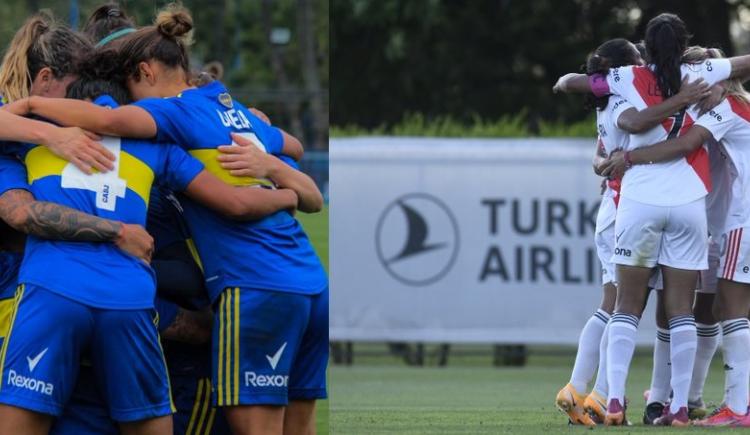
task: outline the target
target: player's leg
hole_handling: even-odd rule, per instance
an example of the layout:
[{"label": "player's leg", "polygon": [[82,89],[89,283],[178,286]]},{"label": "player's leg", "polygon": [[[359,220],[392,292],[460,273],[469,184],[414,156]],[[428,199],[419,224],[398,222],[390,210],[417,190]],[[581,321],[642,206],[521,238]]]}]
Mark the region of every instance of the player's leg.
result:
[{"label": "player's leg", "polygon": [[708,246],[707,225],[704,198],[690,203],[670,208],[669,220],[665,228],[664,237],[659,259],[664,281],[664,304],[669,323],[670,337],[671,386],[673,396],[666,416],[656,419],[655,424],[681,426],[689,424],[687,401],[695,360],[697,344],[697,337],[693,306],[694,294],[699,272],[708,268]]},{"label": "player's leg", "polygon": [[[570,380],[558,393],[555,400],[557,408],[566,414],[570,422],[576,424],[593,425],[597,422],[602,423],[606,406],[598,406],[606,400],[606,351],[603,356],[600,351],[606,327],[614,307],[616,294],[614,265],[611,261],[614,248],[614,221],[607,227],[602,229],[598,228],[595,234],[595,241],[598,256],[602,265],[603,296],[599,307],[586,323],[580,334],[576,356]],[[587,388],[598,366],[597,382],[600,392],[592,391],[591,395],[585,396]],[[595,416],[602,415],[594,418],[588,414],[592,412]]]},{"label": "player's leg", "polygon": [[310,296],[310,318],[304,335],[296,353],[289,379],[289,404],[285,412],[284,427],[284,435],[312,435],[316,434],[315,425],[315,414],[316,400],[327,398],[326,379],[327,366],[329,355],[329,291],[327,289],[318,295]]},{"label": "player's leg", "polygon": [[[169,379],[157,331],[157,317],[153,308],[140,310],[97,310],[95,316],[95,325],[96,329],[92,343],[92,362],[95,375],[105,397],[111,418],[119,423],[121,433],[129,435],[171,434],[173,430],[171,413],[175,410],[171,398]],[[123,355],[138,356],[124,358]]]},{"label": "player's leg", "polygon": [[720,411],[697,423],[702,426],[733,425],[743,425],[747,423],[748,387],[750,380],[750,331],[747,319],[747,313],[750,308],[750,269],[742,265],[747,264],[750,247],[744,237],[744,228],[739,228],[724,234],[721,261],[718,272],[719,280],[716,304],[721,309],[716,311],[722,330],[722,351],[725,368],[725,405]]},{"label": "player's leg", "polygon": [[287,293],[229,288],[224,290],[215,308],[213,344],[214,352],[213,377],[216,404],[221,407],[234,434],[279,434],[283,433],[284,409],[288,402],[288,390],[290,371],[300,342],[309,319],[310,307],[309,297]]},{"label": "player's leg", "polygon": [[169,373],[172,395],[176,411],[173,417],[174,434],[222,435],[231,433],[222,412],[212,404],[211,361],[211,343],[212,313],[204,311],[195,311],[178,308],[176,315],[169,311],[178,307],[157,297],[157,309],[160,315],[160,334]]},{"label": "player's leg", "polygon": [[2,373],[2,387],[0,391],[0,434],[47,434],[55,416],[59,416],[72,391],[78,372],[78,363],[81,350],[88,340],[91,328],[89,308],[42,288],[30,285],[19,287],[8,335],[0,352],[0,369]]},{"label": "player's leg", "polygon": [[666,212],[663,207],[651,206],[622,198],[619,205],[615,226],[615,249],[613,261],[616,265],[616,273],[618,281],[617,298],[614,313],[609,323],[607,352],[608,406],[605,424],[612,425],[620,425],[625,422],[624,407],[625,386],[634,350],[638,324],[647,299],[649,280],[657,260],[661,242],[661,233],[666,217]]},{"label": "player's leg", "polygon": [[750,331],[746,315],[750,300],[750,285],[723,279],[719,280],[717,297],[722,307],[720,322],[722,330],[722,351],[725,368],[725,387],[724,406],[717,412],[704,419],[695,423],[700,426],[719,426],[736,425],[746,420],[748,401],[748,382],[750,382]]},{"label": "player's leg", "polygon": [[[606,413],[606,400],[608,393],[608,387],[606,370],[607,366],[607,357],[608,331],[609,327],[607,323],[601,337],[599,345],[599,359],[596,380],[593,388],[591,392],[584,401],[584,410],[597,424],[603,423]],[[610,307],[610,313],[614,310],[614,306],[616,298],[616,285],[610,281],[603,285],[603,296],[602,307]],[[614,271],[614,264],[611,269]]]},{"label": "player's leg", "polygon": [[222,408],[226,416],[228,422],[234,434],[261,435],[277,435],[283,433],[284,414],[285,408],[282,406],[254,405],[250,406],[244,405],[235,405]]},{"label": "player's leg", "polygon": [[697,337],[697,343],[696,358],[689,392],[688,401],[689,415],[691,419],[699,419],[705,417],[706,413],[705,404],[703,400],[703,390],[710,366],[720,341],[720,326],[713,314],[712,310],[717,289],[717,270],[720,262],[719,253],[719,246],[712,236],[709,240],[709,247],[708,256],[709,268],[700,274],[700,287],[696,290],[693,311],[696,319]]},{"label": "player's leg", "polygon": [[656,317],[657,333],[655,338],[653,354],[653,365],[651,383],[646,399],[647,406],[644,410],[643,424],[653,424],[654,420],[662,415],[664,408],[668,401],[671,390],[670,383],[671,379],[670,356],[670,341],[669,328],[664,303],[664,291],[661,289],[656,292],[657,299],[656,312]]}]

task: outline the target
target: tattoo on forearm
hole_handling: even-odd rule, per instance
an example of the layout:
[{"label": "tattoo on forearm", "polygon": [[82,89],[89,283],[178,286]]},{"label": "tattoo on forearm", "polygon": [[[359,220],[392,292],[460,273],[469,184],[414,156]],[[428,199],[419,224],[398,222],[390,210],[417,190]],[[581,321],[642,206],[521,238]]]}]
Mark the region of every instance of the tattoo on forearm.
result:
[{"label": "tattoo on forearm", "polygon": [[0,197],[0,217],[17,230],[46,239],[88,242],[102,242],[113,241],[117,236],[121,228],[122,223],[89,215],[64,206],[48,202],[35,201],[29,192],[22,190],[12,190],[7,192]]},{"label": "tattoo on forearm", "polygon": [[114,240],[117,236],[121,227],[121,223],[86,214],[57,204],[37,201],[29,205],[29,217],[24,229],[29,233],[43,238],[75,241],[98,242],[105,242]]}]

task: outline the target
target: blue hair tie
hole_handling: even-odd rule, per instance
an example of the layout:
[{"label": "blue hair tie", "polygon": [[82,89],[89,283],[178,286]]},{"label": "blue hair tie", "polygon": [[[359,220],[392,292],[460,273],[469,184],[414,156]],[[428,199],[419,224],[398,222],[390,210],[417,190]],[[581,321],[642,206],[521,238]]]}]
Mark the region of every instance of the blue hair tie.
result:
[{"label": "blue hair tie", "polygon": [[131,33],[136,32],[136,29],[132,28],[125,28],[112,33],[98,42],[95,46],[97,48],[101,47],[114,40]]}]

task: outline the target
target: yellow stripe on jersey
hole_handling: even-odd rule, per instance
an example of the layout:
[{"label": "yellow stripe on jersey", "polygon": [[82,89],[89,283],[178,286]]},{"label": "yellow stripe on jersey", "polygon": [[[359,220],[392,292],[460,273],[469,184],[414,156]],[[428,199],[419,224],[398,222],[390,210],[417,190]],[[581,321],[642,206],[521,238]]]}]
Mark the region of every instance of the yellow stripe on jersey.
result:
[{"label": "yellow stripe on jersey", "polygon": [[226,183],[235,186],[250,186],[261,185],[273,187],[273,183],[265,179],[258,179],[250,177],[238,177],[231,175],[229,171],[221,167],[220,163],[217,158],[220,153],[217,149],[198,149],[196,150],[190,150],[189,153],[204,164],[206,170],[213,174]]},{"label": "yellow stripe on jersey", "polygon": [[239,331],[240,309],[240,288],[235,288],[234,291],[234,361],[234,391],[233,404],[235,405],[239,404],[239,371],[240,349]]},{"label": "yellow stripe on jersey", "polygon": [[15,294],[14,300],[13,311],[11,317],[10,324],[7,333],[0,350],[0,390],[3,384],[2,379],[3,378],[4,366],[8,344],[10,340],[13,326],[20,304],[22,298],[25,290],[25,287],[22,283],[18,288]]},{"label": "yellow stripe on jersey", "polygon": [[4,337],[8,334],[15,304],[15,297],[11,298],[0,300],[0,337]]},{"label": "yellow stripe on jersey", "polygon": [[[127,181],[127,188],[137,194],[145,203],[148,207],[151,187],[155,176],[153,170],[145,163],[127,152],[120,151],[119,176]],[[70,163],[56,156],[47,148],[43,146],[37,146],[28,152],[25,159],[27,169],[29,185],[40,179],[50,176],[62,176],[64,169]]]},{"label": "yellow stripe on jersey", "polygon": [[61,175],[68,162],[65,160],[56,156],[44,146],[38,146],[29,151],[25,158],[25,163],[27,168],[28,182],[30,184],[37,180],[48,176]]},{"label": "yellow stripe on jersey", "polygon": [[120,177],[126,180],[128,189],[132,190],[142,198],[147,206],[149,205],[151,187],[155,177],[154,171],[146,164],[129,153],[121,151],[120,156],[119,173]]},{"label": "yellow stripe on jersey", "polygon": [[218,333],[219,337],[219,346],[217,360],[218,371],[217,378],[217,402],[219,406],[224,405],[223,384],[224,384],[223,380],[224,342],[224,335],[223,331],[225,322],[224,315],[224,306],[226,302],[226,291],[221,294],[219,306],[219,329]]},{"label": "yellow stripe on jersey", "polygon": [[196,246],[195,243],[192,238],[186,240],[186,243],[188,247],[190,253],[192,257],[202,272],[204,271],[202,263]]}]

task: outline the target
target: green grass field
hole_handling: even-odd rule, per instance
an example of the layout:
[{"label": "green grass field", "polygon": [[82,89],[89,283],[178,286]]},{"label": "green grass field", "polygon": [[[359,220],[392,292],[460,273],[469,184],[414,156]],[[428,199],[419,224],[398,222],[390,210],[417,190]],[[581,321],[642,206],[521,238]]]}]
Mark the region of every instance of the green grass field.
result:
[{"label": "green grass field", "polygon": [[[552,405],[557,391],[568,382],[574,357],[570,349],[567,356],[535,356],[532,351],[528,366],[521,368],[496,368],[491,366],[490,348],[486,346],[486,357],[451,357],[447,367],[408,367],[393,357],[355,357],[354,366],[330,366],[330,429],[333,434],[496,434],[586,433],[589,429],[582,427],[568,427],[564,416]],[[634,426],[618,428],[596,427],[594,431],[603,432],[656,434],[665,433],[739,433],[730,429],[709,430],[695,427],[681,430],[669,428],[644,427],[641,422],[644,405],[642,394],[650,383],[651,361],[648,349],[639,349],[630,374],[627,393],[630,400],[628,415]],[[721,400],[723,384],[721,357],[717,354],[705,389],[705,401],[714,402]]]},{"label": "green grass field", "polygon": [[[328,231],[328,208],[327,206],[319,213],[310,215],[302,213],[298,213],[298,217],[315,248],[325,267],[328,271],[328,248],[329,244]],[[317,408],[317,428],[318,434],[324,435],[330,433],[329,426],[329,400],[318,401]]]}]

